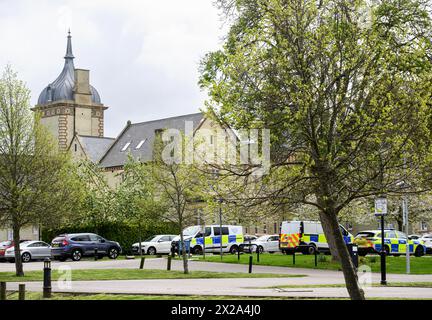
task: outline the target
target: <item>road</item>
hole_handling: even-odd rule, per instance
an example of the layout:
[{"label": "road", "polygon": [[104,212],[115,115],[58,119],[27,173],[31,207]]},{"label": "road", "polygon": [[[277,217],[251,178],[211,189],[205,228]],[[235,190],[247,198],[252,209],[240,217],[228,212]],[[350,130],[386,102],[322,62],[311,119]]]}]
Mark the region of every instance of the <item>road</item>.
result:
[{"label": "road", "polygon": [[[250,278],[228,279],[166,279],[144,280],[110,281],[74,281],[71,288],[61,288],[57,282],[53,282],[53,292],[106,293],[180,295],[225,295],[240,296],[305,297],[309,298],[318,297],[336,298],[349,296],[345,288],[297,288],[273,289],[268,287],[291,285],[309,286],[327,284],[344,284],[343,274],[339,271],[265,266],[254,266],[253,273],[296,274],[306,275],[305,277],[285,278]],[[432,298],[432,288],[378,287],[369,287],[365,289],[367,297],[390,298]],[[53,262],[52,267],[56,269],[61,266],[70,266],[72,270],[89,269],[139,268],[139,260],[103,260],[101,261],[62,262]],[[190,271],[194,270],[226,272],[248,272],[247,265],[190,261]],[[387,274],[388,282],[432,282],[432,275],[419,275]],[[145,269],[166,269],[166,258],[153,258],[145,260]],[[360,279],[378,283],[380,278],[378,273],[359,275]],[[38,262],[25,264],[25,270],[42,270],[44,263]],[[31,282],[25,284],[28,290],[37,291],[42,290],[42,284],[38,282]],[[13,271],[15,265],[3,262],[0,266],[0,271]],[[182,270],[182,261],[172,260],[172,270]],[[7,285],[12,289],[17,289],[17,283]]]}]

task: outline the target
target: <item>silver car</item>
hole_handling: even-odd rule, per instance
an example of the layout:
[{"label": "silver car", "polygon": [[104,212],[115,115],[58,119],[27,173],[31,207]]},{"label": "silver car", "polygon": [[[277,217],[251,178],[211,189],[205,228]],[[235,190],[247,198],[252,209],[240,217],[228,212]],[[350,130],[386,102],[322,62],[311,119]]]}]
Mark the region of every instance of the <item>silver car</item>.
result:
[{"label": "silver car", "polygon": [[[29,262],[32,260],[38,260],[52,257],[51,256],[51,246],[43,241],[26,241],[21,243],[20,244],[21,258],[23,262]],[[4,258],[8,261],[13,262],[15,259],[15,251],[13,247],[6,249]]]}]

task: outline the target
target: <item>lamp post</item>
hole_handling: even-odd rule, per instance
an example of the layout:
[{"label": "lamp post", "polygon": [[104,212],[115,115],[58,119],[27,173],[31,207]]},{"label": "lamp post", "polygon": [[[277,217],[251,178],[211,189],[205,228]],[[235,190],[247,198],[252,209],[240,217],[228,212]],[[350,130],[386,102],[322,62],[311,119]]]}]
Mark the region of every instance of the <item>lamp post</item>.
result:
[{"label": "lamp post", "polygon": [[[402,203],[402,213],[406,236],[406,273],[410,275],[410,247],[408,235],[409,235],[409,220],[408,201],[408,197],[406,193],[404,193]],[[409,184],[408,184],[404,181],[400,181],[400,182],[396,184],[402,188],[402,189],[406,189],[409,188]]]},{"label": "lamp post", "polygon": [[381,219],[381,248],[380,252],[381,258],[381,285],[385,285],[387,284],[386,275],[386,260],[385,241],[384,239],[385,235],[384,233],[385,231],[384,227],[385,223],[384,217],[387,212],[387,201],[386,197],[375,198],[375,215],[380,217]]},{"label": "lamp post", "polygon": [[222,244],[223,240],[222,229],[222,201],[223,201],[220,197],[219,200],[219,214],[220,232],[220,256],[222,261],[223,259],[223,248]]}]

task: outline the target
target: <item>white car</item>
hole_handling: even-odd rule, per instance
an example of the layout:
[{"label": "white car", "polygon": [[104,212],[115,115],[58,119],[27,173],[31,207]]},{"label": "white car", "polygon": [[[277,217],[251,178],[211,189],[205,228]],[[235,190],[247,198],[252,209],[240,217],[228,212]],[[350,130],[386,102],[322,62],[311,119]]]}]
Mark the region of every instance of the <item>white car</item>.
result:
[{"label": "white car", "polygon": [[[26,241],[21,243],[20,244],[21,258],[23,262],[29,262],[32,260],[42,260],[46,258],[51,258],[51,246],[43,241]],[[4,257],[8,261],[13,262],[15,259],[15,251],[14,247],[9,247],[11,248],[6,249]]]},{"label": "white car", "polygon": [[258,249],[260,253],[264,252],[275,253],[273,252],[278,252],[280,251],[279,246],[279,235],[265,235],[260,237],[253,241],[252,241],[251,245]]},{"label": "white car", "polygon": [[426,248],[426,253],[431,253],[432,251],[432,234],[424,234],[419,240],[423,241]]},{"label": "white car", "polygon": [[[160,254],[169,254],[171,251],[171,244],[172,240],[177,236],[175,235],[155,235],[157,236],[152,236],[142,242],[141,241],[141,246],[143,254],[153,255]],[[140,254],[139,247],[139,242],[132,245],[132,252],[135,254]]]}]

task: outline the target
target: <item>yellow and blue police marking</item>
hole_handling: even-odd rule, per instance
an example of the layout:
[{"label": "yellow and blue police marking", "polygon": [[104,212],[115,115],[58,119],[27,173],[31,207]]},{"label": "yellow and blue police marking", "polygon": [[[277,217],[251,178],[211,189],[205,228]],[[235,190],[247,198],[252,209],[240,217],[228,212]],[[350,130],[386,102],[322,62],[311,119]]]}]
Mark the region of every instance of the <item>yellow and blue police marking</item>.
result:
[{"label": "yellow and blue police marking", "polygon": [[[318,243],[327,243],[327,241],[324,234],[303,234],[301,237],[301,241],[307,243],[313,243],[311,242]],[[352,237],[350,236],[343,236],[344,240],[345,243],[348,244],[352,243]]]},{"label": "yellow and blue police marking", "polygon": [[[406,253],[407,242],[408,241],[404,239],[390,238],[385,238],[384,240],[384,244],[388,246],[390,251],[390,253]],[[414,253],[418,246],[419,245],[424,246],[417,240],[410,240],[409,243],[409,251],[410,253]],[[380,239],[373,242],[373,247],[375,251],[380,252],[381,250],[381,239]]]},{"label": "yellow and blue police marking", "polygon": [[[220,247],[221,241],[221,236],[214,236],[212,237],[205,237],[205,240],[203,237],[197,238],[193,238],[191,241],[191,246],[193,247],[197,245],[205,246],[206,248],[210,248],[215,246]],[[238,244],[243,243],[243,239],[244,239],[242,234],[238,235],[223,235],[222,238],[222,246],[224,246],[229,244],[240,243]]]}]

